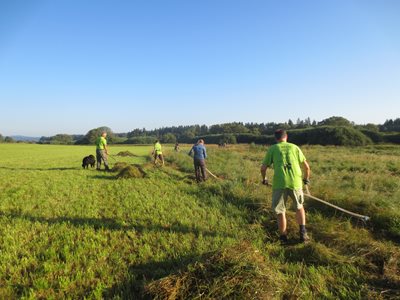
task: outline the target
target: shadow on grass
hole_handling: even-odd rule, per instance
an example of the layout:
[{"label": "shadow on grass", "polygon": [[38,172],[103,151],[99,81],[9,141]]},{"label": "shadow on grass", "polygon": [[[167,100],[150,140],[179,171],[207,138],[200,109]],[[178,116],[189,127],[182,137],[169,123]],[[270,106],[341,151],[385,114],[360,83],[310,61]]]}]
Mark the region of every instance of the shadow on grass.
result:
[{"label": "shadow on grass", "polygon": [[103,297],[107,298],[128,299],[277,299],[278,291],[284,284],[282,278],[274,273],[273,269],[274,265],[264,258],[262,254],[253,247],[250,242],[243,241],[234,245],[202,254],[198,253],[190,254],[177,259],[167,259],[161,262],[151,262],[129,268],[129,279],[120,284],[114,286],[103,293]]},{"label": "shadow on grass", "polygon": [[[158,261],[151,260],[145,263],[129,266],[127,277],[123,280],[115,284],[110,288],[104,291],[103,298],[108,299],[119,297],[118,299],[151,299],[151,297],[145,295],[144,290],[145,286],[150,282],[175,273],[184,268],[191,263],[195,262],[199,255],[195,253],[186,256]],[[93,228],[97,230],[126,231],[134,231],[139,238],[141,234],[152,232],[180,233],[185,234],[193,234],[197,236],[209,236],[218,238],[223,237],[234,237],[227,234],[193,228],[187,226],[179,223],[175,223],[168,227],[155,224],[143,225],[123,225],[111,218],[84,218],[66,217],[48,218],[30,215],[14,212],[8,213],[0,212],[0,218],[4,217],[10,219],[14,219],[25,220],[34,223],[39,223],[53,225],[59,225],[66,224],[74,226],[78,228],[85,227]]]},{"label": "shadow on grass", "polygon": [[258,201],[254,199],[250,196],[239,196],[235,194],[231,187],[229,181],[225,184],[211,184],[211,185],[200,183],[199,189],[195,190],[190,190],[187,192],[194,195],[204,203],[210,203],[210,195],[212,195],[220,197],[222,204],[230,204],[235,206],[241,210],[246,209],[253,212],[261,212],[264,207],[263,203],[259,203]]},{"label": "shadow on grass", "polygon": [[[250,196],[242,196],[235,194],[229,182],[225,184],[216,184],[200,183],[198,189],[187,189],[187,193],[195,196],[200,202],[212,207],[218,205],[222,215],[226,215],[228,210],[228,206],[231,205],[238,209],[240,211],[247,211],[247,220],[249,224],[259,223],[261,221],[261,217],[265,214],[265,207],[264,203],[260,203],[255,199]],[[219,203],[216,203],[215,197],[216,195]]]},{"label": "shadow on grass", "polygon": [[46,168],[20,168],[4,167],[0,167],[0,169],[2,169],[14,171],[24,170],[27,171],[59,171],[76,170],[80,170],[83,168],[75,167],[64,167]]},{"label": "shadow on grass", "polygon": [[105,174],[90,176],[89,177],[94,179],[109,180],[115,180],[119,179],[115,176],[117,175],[110,173],[112,174],[107,175]]},{"label": "shadow on grass", "polygon": [[9,212],[11,213],[0,212],[0,217],[4,217],[14,219],[26,220],[32,222],[37,222],[51,225],[66,224],[76,227],[91,227],[97,230],[102,230],[100,229],[115,231],[134,231],[139,234],[143,234],[149,232],[165,232],[172,233],[193,234],[196,236],[225,237],[231,238],[235,236],[226,233],[222,233],[206,230],[199,228],[193,228],[183,224],[176,222],[170,225],[147,224],[145,225],[140,224],[130,225],[124,225],[111,218],[90,218],[68,217],[47,218],[38,216],[33,216],[18,212]]},{"label": "shadow on grass", "polygon": [[181,270],[186,268],[189,264],[193,263],[199,259],[201,255],[194,254],[172,259],[166,259],[162,261],[148,261],[150,262],[130,266],[128,272],[127,278],[121,282],[115,284],[110,288],[104,291],[102,296],[106,299],[110,299],[114,298],[121,299],[130,299],[134,300],[139,299],[152,299],[152,297],[145,292],[145,288],[148,283],[179,272]]}]

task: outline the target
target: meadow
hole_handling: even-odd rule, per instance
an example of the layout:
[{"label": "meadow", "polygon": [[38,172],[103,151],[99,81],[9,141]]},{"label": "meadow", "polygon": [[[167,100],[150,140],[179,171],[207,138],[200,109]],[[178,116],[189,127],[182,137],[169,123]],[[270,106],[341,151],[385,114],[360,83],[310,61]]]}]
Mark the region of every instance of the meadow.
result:
[{"label": "meadow", "polygon": [[[135,157],[112,156],[109,160],[111,166],[117,162],[142,165],[146,174],[144,178],[117,179],[116,173],[81,169],[82,157],[94,153],[94,147],[17,144],[0,144],[0,299],[283,299],[394,299],[400,296],[400,146],[382,145],[355,147],[302,146],[312,169],[311,194],[372,218],[365,223],[311,200],[306,200],[308,228],[312,243],[281,246],[278,241],[275,218],[270,209],[271,189],[260,184],[259,166],[267,148],[254,145],[240,145],[223,148],[208,146],[208,168],[219,177],[200,184],[194,183],[191,158],[187,154],[190,146],[183,146],[178,154],[169,146],[165,146],[166,166],[154,167],[150,161],[151,146],[111,146],[110,152],[130,151]],[[294,221],[294,213],[288,213],[289,238],[295,241],[298,229]]]}]

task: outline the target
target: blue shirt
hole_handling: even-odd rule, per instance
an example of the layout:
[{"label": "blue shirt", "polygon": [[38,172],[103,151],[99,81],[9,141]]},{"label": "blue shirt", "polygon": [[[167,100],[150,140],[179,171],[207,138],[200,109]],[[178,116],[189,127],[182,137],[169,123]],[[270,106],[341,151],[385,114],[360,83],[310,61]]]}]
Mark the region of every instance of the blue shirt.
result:
[{"label": "blue shirt", "polygon": [[189,155],[193,155],[191,154],[194,153],[194,159],[203,160],[207,158],[206,149],[204,145],[202,144],[197,144],[193,146],[189,153]]}]

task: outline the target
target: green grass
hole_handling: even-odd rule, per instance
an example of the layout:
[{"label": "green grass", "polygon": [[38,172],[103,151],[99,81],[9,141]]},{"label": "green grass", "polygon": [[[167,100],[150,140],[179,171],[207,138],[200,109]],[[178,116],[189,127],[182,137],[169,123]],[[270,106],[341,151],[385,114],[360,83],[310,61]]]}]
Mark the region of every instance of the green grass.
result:
[{"label": "green grass", "polygon": [[[270,209],[271,190],[260,184],[259,165],[267,148],[256,146],[236,146],[225,149],[209,146],[208,168],[222,179],[199,184],[193,182],[192,161],[187,155],[190,146],[183,146],[180,153],[174,153],[171,146],[165,146],[166,166],[162,168],[148,164],[152,146],[111,146],[111,154],[129,150],[138,157],[117,157],[109,160],[111,167],[116,161],[142,165],[146,173],[145,178],[117,179],[116,174],[81,169],[82,157],[94,153],[94,147],[14,144],[0,144],[0,299],[16,298],[29,299],[100,299],[105,298],[120,299],[155,298],[162,299],[257,298],[344,299],[376,299],[400,296],[400,182],[400,147],[383,145],[354,148],[307,146],[303,148],[312,168],[312,194],[372,218],[367,225],[312,201],[307,201],[309,231],[314,240],[311,244],[282,247],[277,243],[276,220]],[[289,213],[289,238],[298,237],[293,213]]]}]

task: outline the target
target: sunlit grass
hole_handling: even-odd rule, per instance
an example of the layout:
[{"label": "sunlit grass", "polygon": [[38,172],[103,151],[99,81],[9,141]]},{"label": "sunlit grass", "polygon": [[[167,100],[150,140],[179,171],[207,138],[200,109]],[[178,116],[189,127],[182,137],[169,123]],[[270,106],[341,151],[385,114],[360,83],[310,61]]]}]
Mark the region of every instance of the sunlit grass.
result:
[{"label": "sunlit grass", "polygon": [[[179,276],[166,281],[168,287],[182,277],[191,278],[201,270],[214,273],[211,281],[185,281],[188,285],[183,292],[190,298],[198,291],[208,290],[210,297],[218,297],[220,292],[242,298],[246,295],[262,298],[262,294],[253,294],[246,286],[252,282],[243,280],[231,285],[224,285],[223,275],[235,282],[242,275],[260,285],[264,278],[266,284],[258,287],[270,291],[263,294],[274,298],[293,297],[305,299],[316,298],[377,298],[398,293],[400,289],[399,240],[400,235],[399,192],[400,147],[384,146],[357,148],[307,146],[302,147],[312,167],[312,193],[334,203],[371,217],[370,224],[364,224],[312,201],[307,201],[309,231],[314,243],[307,245],[294,245],[286,248],[277,244],[276,221],[270,210],[271,189],[260,184],[259,166],[266,151],[265,147],[244,145],[225,148],[208,147],[207,167],[221,179],[216,180],[210,177],[207,183],[194,184],[192,160],[187,154],[191,145],[181,145],[181,153],[175,153],[171,145],[165,145],[166,167],[154,167],[148,163],[152,146],[110,146],[110,152],[114,155],[121,151],[130,151],[137,157],[114,157],[109,160],[112,166],[116,161],[142,165],[146,172],[146,178],[116,179],[116,174],[81,169],[82,157],[94,153],[94,147],[13,144],[0,144],[0,298],[126,298],[137,299],[149,293],[154,297],[158,290],[150,282],[170,276]],[[296,239],[298,230],[293,213],[288,213],[289,238]],[[221,258],[221,273],[211,269],[210,261]],[[279,280],[274,283],[269,281],[271,271]],[[241,249],[244,261],[235,259]]]}]

